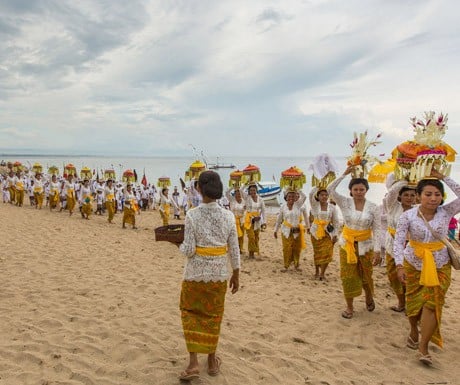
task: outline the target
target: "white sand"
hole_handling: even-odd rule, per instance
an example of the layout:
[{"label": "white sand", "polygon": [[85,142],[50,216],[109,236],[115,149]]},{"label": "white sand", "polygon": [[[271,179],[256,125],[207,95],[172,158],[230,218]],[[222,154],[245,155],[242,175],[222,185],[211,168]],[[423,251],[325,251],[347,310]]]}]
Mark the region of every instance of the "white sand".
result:
[{"label": "white sand", "polygon": [[[173,244],[154,241],[153,228],[161,224],[158,212],[143,213],[138,219],[139,230],[121,229],[121,215],[116,216],[114,225],[109,225],[104,217],[92,216],[90,221],[82,220],[78,213],[71,217],[67,214],[0,204],[1,251],[0,256],[0,385],[35,384],[44,385],[83,384],[178,384],[177,376],[186,366],[188,356],[183,338],[178,303],[184,258]],[[223,361],[221,375],[209,378],[205,369],[206,356],[199,356],[203,375],[193,383],[205,384],[458,384],[460,373],[460,293],[459,274],[455,270],[445,306],[442,327],[445,344],[444,350],[432,347],[434,366],[427,369],[416,360],[416,352],[404,347],[409,325],[404,315],[388,310],[396,301],[387,281],[384,268],[377,268],[374,273],[376,284],[376,310],[372,313],[365,311],[364,297],[356,299],[354,319],[346,320],[339,316],[344,307],[336,256],[328,271],[327,282],[314,281],[310,243],[301,262],[304,272],[281,273],[282,261],[280,240],[273,239],[273,219],[261,237],[262,255],[258,261],[243,260],[240,292],[234,295],[228,294],[218,353]]]}]

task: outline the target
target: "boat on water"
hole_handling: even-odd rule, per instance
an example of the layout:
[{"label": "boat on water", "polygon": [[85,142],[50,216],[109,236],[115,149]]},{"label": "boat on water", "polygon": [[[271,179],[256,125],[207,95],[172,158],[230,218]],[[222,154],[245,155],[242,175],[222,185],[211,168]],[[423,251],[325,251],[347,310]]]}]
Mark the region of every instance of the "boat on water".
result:
[{"label": "boat on water", "polygon": [[210,169],[220,169],[224,168],[228,169],[232,169],[236,167],[233,163],[221,163],[219,162],[219,158],[217,157],[216,163],[214,163],[204,162],[207,164],[207,168]]},{"label": "boat on water", "polygon": [[276,182],[272,181],[261,181],[256,183],[257,187],[258,195],[263,199],[265,203],[275,204],[279,204],[279,198],[281,191],[281,187]]}]

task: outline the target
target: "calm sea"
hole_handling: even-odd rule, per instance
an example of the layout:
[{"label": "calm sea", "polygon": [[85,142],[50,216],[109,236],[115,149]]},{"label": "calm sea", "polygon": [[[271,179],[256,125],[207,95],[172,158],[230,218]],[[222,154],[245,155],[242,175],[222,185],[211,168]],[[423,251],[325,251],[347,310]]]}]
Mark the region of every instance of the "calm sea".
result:
[{"label": "calm sea", "polygon": [[[125,169],[136,169],[140,183],[144,170],[149,183],[157,183],[157,179],[161,176],[169,176],[173,185],[181,186],[179,178],[184,178],[184,174],[188,167],[196,158],[190,157],[122,157],[118,158],[99,156],[71,156],[36,155],[24,156],[7,155],[4,161],[19,161],[26,165],[31,165],[36,162],[41,163],[45,169],[53,164],[63,170],[63,166],[68,163],[74,164],[78,170],[85,166],[98,171],[102,177],[103,169],[114,168],[118,178]],[[255,164],[260,168],[263,181],[274,181],[279,182],[281,172],[292,166],[296,166],[302,169],[307,175],[307,183],[303,189],[307,194],[311,186],[311,173],[308,169],[314,157],[259,157],[255,158],[243,157],[228,157],[224,158],[208,158],[208,163],[233,164],[241,170],[249,164]],[[385,184],[371,184],[368,194],[368,199],[379,204],[386,191]],[[218,169],[217,171],[221,176],[225,187],[228,183],[229,173],[236,169]],[[460,163],[453,163],[451,175],[455,180],[460,181]],[[346,162],[345,157],[335,158],[342,172],[345,168]],[[347,185],[348,179],[339,186],[339,193],[348,194]],[[454,194],[448,189],[447,194],[447,201],[454,199]]]}]

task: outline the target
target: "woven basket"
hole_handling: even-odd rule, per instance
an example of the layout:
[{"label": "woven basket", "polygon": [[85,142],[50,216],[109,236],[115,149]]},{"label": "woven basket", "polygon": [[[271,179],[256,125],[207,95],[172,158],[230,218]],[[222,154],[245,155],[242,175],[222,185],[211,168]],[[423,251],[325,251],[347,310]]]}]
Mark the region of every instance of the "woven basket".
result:
[{"label": "woven basket", "polygon": [[181,224],[176,224],[174,225],[162,226],[155,229],[155,241],[167,241],[173,243],[178,244],[182,243],[184,239],[184,235],[185,225]]}]

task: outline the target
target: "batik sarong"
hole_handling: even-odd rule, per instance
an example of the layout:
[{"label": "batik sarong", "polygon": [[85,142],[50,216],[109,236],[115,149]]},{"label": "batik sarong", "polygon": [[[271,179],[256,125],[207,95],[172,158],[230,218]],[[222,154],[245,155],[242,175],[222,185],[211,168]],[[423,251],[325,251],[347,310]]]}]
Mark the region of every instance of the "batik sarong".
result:
[{"label": "batik sarong", "polygon": [[287,269],[293,262],[295,267],[299,267],[299,263],[301,250],[301,243],[300,236],[298,236],[295,239],[293,234],[290,234],[287,239],[283,234],[282,237],[283,256],[284,262],[284,267]]},{"label": "batik sarong", "polygon": [[361,295],[363,287],[363,285],[368,285],[372,294],[374,291],[374,285],[372,276],[373,270],[372,260],[373,258],[373,251],[371,250],[364,255],[357,256],[357,263],[347,263],[347,253],[342,247],[340,250],[340,272],[344,294],[345,298],[353,298]]},{"label": "batik sarong", "polygon": [[431,287],[420,285],[420,277],[421,273],[405,260],[404,265],[406,276],[406,313],[408,317],[414,317],[419,315],[424,306],[436,312],[437,326],[435,331],[430,341],[441,347],[443,342],[440,331],[442,308],[444,304],[446,294],[451,282],[451,267],[450,262],[442,267],[437,269],[437,273],[440,285]]},{"label": "batik sarong", "polygon": [[318,240],[313,236],[311,236],[311,240],[313,248],[314,260],[315,267],[321,265],[328,264],[332,261],[333,255],[333,247],[334,245],[330,237],[327,235],[322,238]]},{"label": "batik sarong", "polygon": [[397,271],[395,261],[393,257],[387,253],[386,256],[386,270],[390,285],[396,295],[403,295],[404,293],[404,286],[399,280],[397,275]]},{"label": "batik sarong", "polygon": [[227,288],[227,282],[207,282],[183,281],[180,300],[180,306],[183,329],[188,352],[209,354],[215,352],[217,347],[224,310],[225,296]]}]

